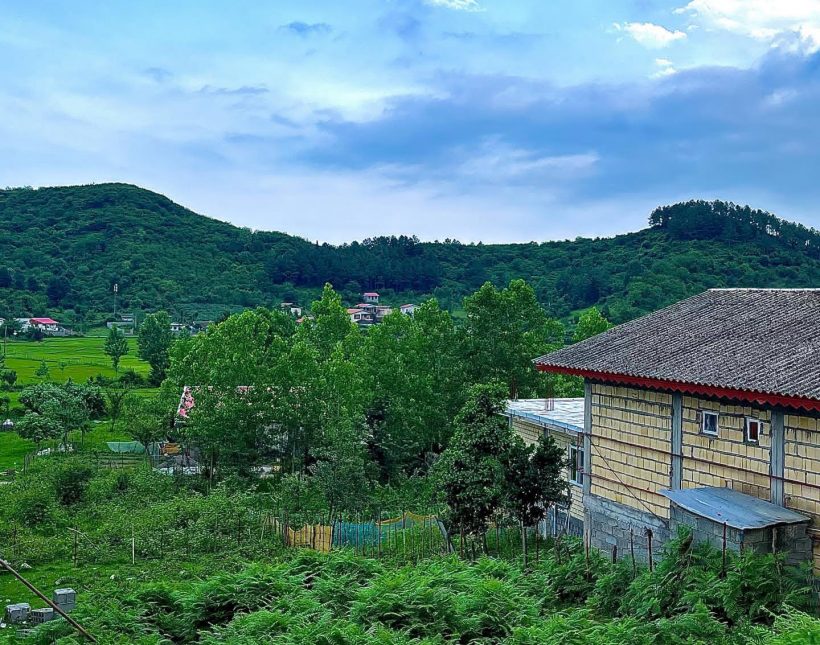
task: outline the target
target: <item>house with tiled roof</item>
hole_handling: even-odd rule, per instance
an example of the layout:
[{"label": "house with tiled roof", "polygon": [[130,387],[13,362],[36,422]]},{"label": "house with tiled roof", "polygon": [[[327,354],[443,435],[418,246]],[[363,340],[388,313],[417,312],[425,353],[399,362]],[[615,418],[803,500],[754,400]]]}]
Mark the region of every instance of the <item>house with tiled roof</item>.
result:
[{"label": "house with tiled roof", "polygon": [[820,574],[820,289],[717,289],[706,292],[535,360],[540,371],[580,376],[584,379],[583,464],[583,524],[591,545],[628,555],[631,549],[646,557],[661,547],[682,524],[693,528],[696,538],[732,548],[787,552],[792,560],[813,559],[815,572]]}]

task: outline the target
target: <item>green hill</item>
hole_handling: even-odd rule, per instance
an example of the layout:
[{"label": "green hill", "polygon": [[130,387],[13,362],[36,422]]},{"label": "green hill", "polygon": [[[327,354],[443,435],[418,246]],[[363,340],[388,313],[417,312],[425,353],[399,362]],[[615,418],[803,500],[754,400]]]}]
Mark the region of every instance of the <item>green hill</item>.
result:
[{"label": "green hill", "polygon": [[119,308],[131,310],[169,309],[178,319],[213,318],[225,311],[288,300],[305,304],[327,280],[352,301],[361,290],[378,289],[390,303],[436,295],[445,307],[458,308],[461,298],[487,280],[502,284],[517,276],[528,279],[551,314],[562,317],[597,303],[615,321],[625,320],[713,286],[804,287],[820,285],[820,233],[767,213],[722,202],[692,202],[660,208],[651,214],[647,229],[610,238],[522,244],[462,244],[456,241],[425,243],[406,237],[375,238],[339,246],[319,245],[284,233],[256,232],[198,215],[153,192],[125,184],[0,190],[0,315],[48,315],[86,324],[100,323],[113,309],[112,284],[119,283]]}]

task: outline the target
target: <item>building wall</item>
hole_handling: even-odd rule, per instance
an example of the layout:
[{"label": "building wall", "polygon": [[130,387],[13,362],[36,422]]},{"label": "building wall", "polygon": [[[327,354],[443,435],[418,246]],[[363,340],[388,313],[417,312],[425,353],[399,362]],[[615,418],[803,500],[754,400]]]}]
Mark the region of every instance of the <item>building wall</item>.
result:
[{"label": "building wall", "polygon": [[784,418],[784,437],[785,441],[784,460],[784,484],[785,506],[810,516],[813,520],[810,533],[814,540],[813,561],[815,574],[820,576],[820,487],[820,419],[813,415],[787,413]]},{"label": "building wall", "polygon": [[[515,417],[511,417],[512,428],[524,441],[528,445],[536,444],[544,432],[549,432],[559,447],[567,454],[570,445],[581,446],[581,438],[570,433],[563,429],[555,427],[546,427],[525,419]],[[571,521],[576,529],[579,524],[583,524],[584,514],[583,487],[574,483],[570,483],[570,492],[571,496],[570,513]],[[565,467],[564,475],[569,481],[569,471]],[[559,513],[559,522],[566,517],[564,513]]]},{"label": "building wall", "polygon": [[[749,549],[761,553],[771,553],[774,549],[778,551],[788,551],[787,564],[797,564],[806,563],[811,558],[811,543],[807,534],[807,524],[794,524],[796,525],[770,527],[752,530],[741,530],[726,526],[725,537],[727,550],[738,552]],[[724,537],[724,527],[721,523],[696,515],[673,503],[671,509],[671,530],[674,535],[680,526],[691,527],[696,542],[707,542],[717,549],[722,549]]]},{"label": "building wall", "polygon": [[590,437],[591,494],[660,519],[669,519],[669,500],[658,492],[670,488],[672,401],[672,394],[612,385],[592,384],[591,401],[592,428]]},{"label": "building wall", "polygon": [[[682,405],[683,455],[683,488],[710,486],[727,487],[768,501],[771,496],[770,479],[771,411],[746,405],[734,405],[684,395]],[[718,412],[718,437],[702,434],[698,411]],[[759,445],[745,443],[745,421],[749,417],[762,421]]]}]

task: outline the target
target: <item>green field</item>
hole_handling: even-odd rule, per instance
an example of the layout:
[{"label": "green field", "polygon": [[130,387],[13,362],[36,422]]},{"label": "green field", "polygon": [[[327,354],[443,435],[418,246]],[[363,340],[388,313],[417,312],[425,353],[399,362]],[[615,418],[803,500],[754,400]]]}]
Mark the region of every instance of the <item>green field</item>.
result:
[{"label": "green field", "polygon": [[[109,377],[116,376],[109,357],[103,352],[105,337],[69,337],[67,338],[47,338],[40,342],[28,341],[9,341],[6,350],[6,366],[18,373],[18,385],[25,385],[40,380],[34,375],[42,361],[46,362],[50,372],[49,379],[56,381],[64,381],[70,378],[75,381],[84,381],[99,374]],[[121,359],[120,370],[133,369],[142,374],[148,374],[148,365],[137,357],[137,346],[135,338],[129,338],[129,354]]]},{"label": "green field", "polygon": [[[103,351],[105,340],[104,336],[91,337],[47,338],[40,342],[26,341],[8,341],[6,348],[6,367],[16,371],[18,375],[17,386],[26,386],[41,380],[34,374],[44,360],[49,369],[49,381],[63,382],[69,379],[81,382],[98,375],[113,377],[117,375],[111,365],[110,359]],[[0,432],[0,471],[21,468],[26,454],[34,449],[34,443],[22,439],[14,432]],[[93,425],[92,431],[86,435],[86,442],[103,444],[107,441],[126,439],[127,435],[118,427],[112,434],[107,421]],[[136,339],[129,338],[129,354],[121,359],[119,373],[130,368],[141,374],[148,375],[149,366],[137,357]],[[9,392],[1,392],[0,396],[9,398],[11,408],[17,406],[20,389]],[[151,387],[134,390],[137,395],[146,395],[154,391]],[[73,439],[79,440],[79,435]]]}]

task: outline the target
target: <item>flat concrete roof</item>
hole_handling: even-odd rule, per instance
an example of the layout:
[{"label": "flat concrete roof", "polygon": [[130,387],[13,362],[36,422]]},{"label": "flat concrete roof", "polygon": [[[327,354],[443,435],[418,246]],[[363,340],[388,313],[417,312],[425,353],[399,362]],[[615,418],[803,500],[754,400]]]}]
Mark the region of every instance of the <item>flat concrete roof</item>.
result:
[{"label": "flat concrete roof", "polygon": [[557,398],[555,399],[528,399],[508,400],[506,412],[508,416],[524,419],[544,427],[555,427],[576,433],[583,433],[584,427],[584,398]]},{"label": "flat concrete roof", "polygon": [[694,514],[711,520],[720,524],[726,523],[729,527],[742,530],[751,530],[786,524],[796,524],[809,522],[810,518],[791,510],[761,499],[724,487],[705,487],[674,490],[664,490],[660,492],[682,508]]}]

